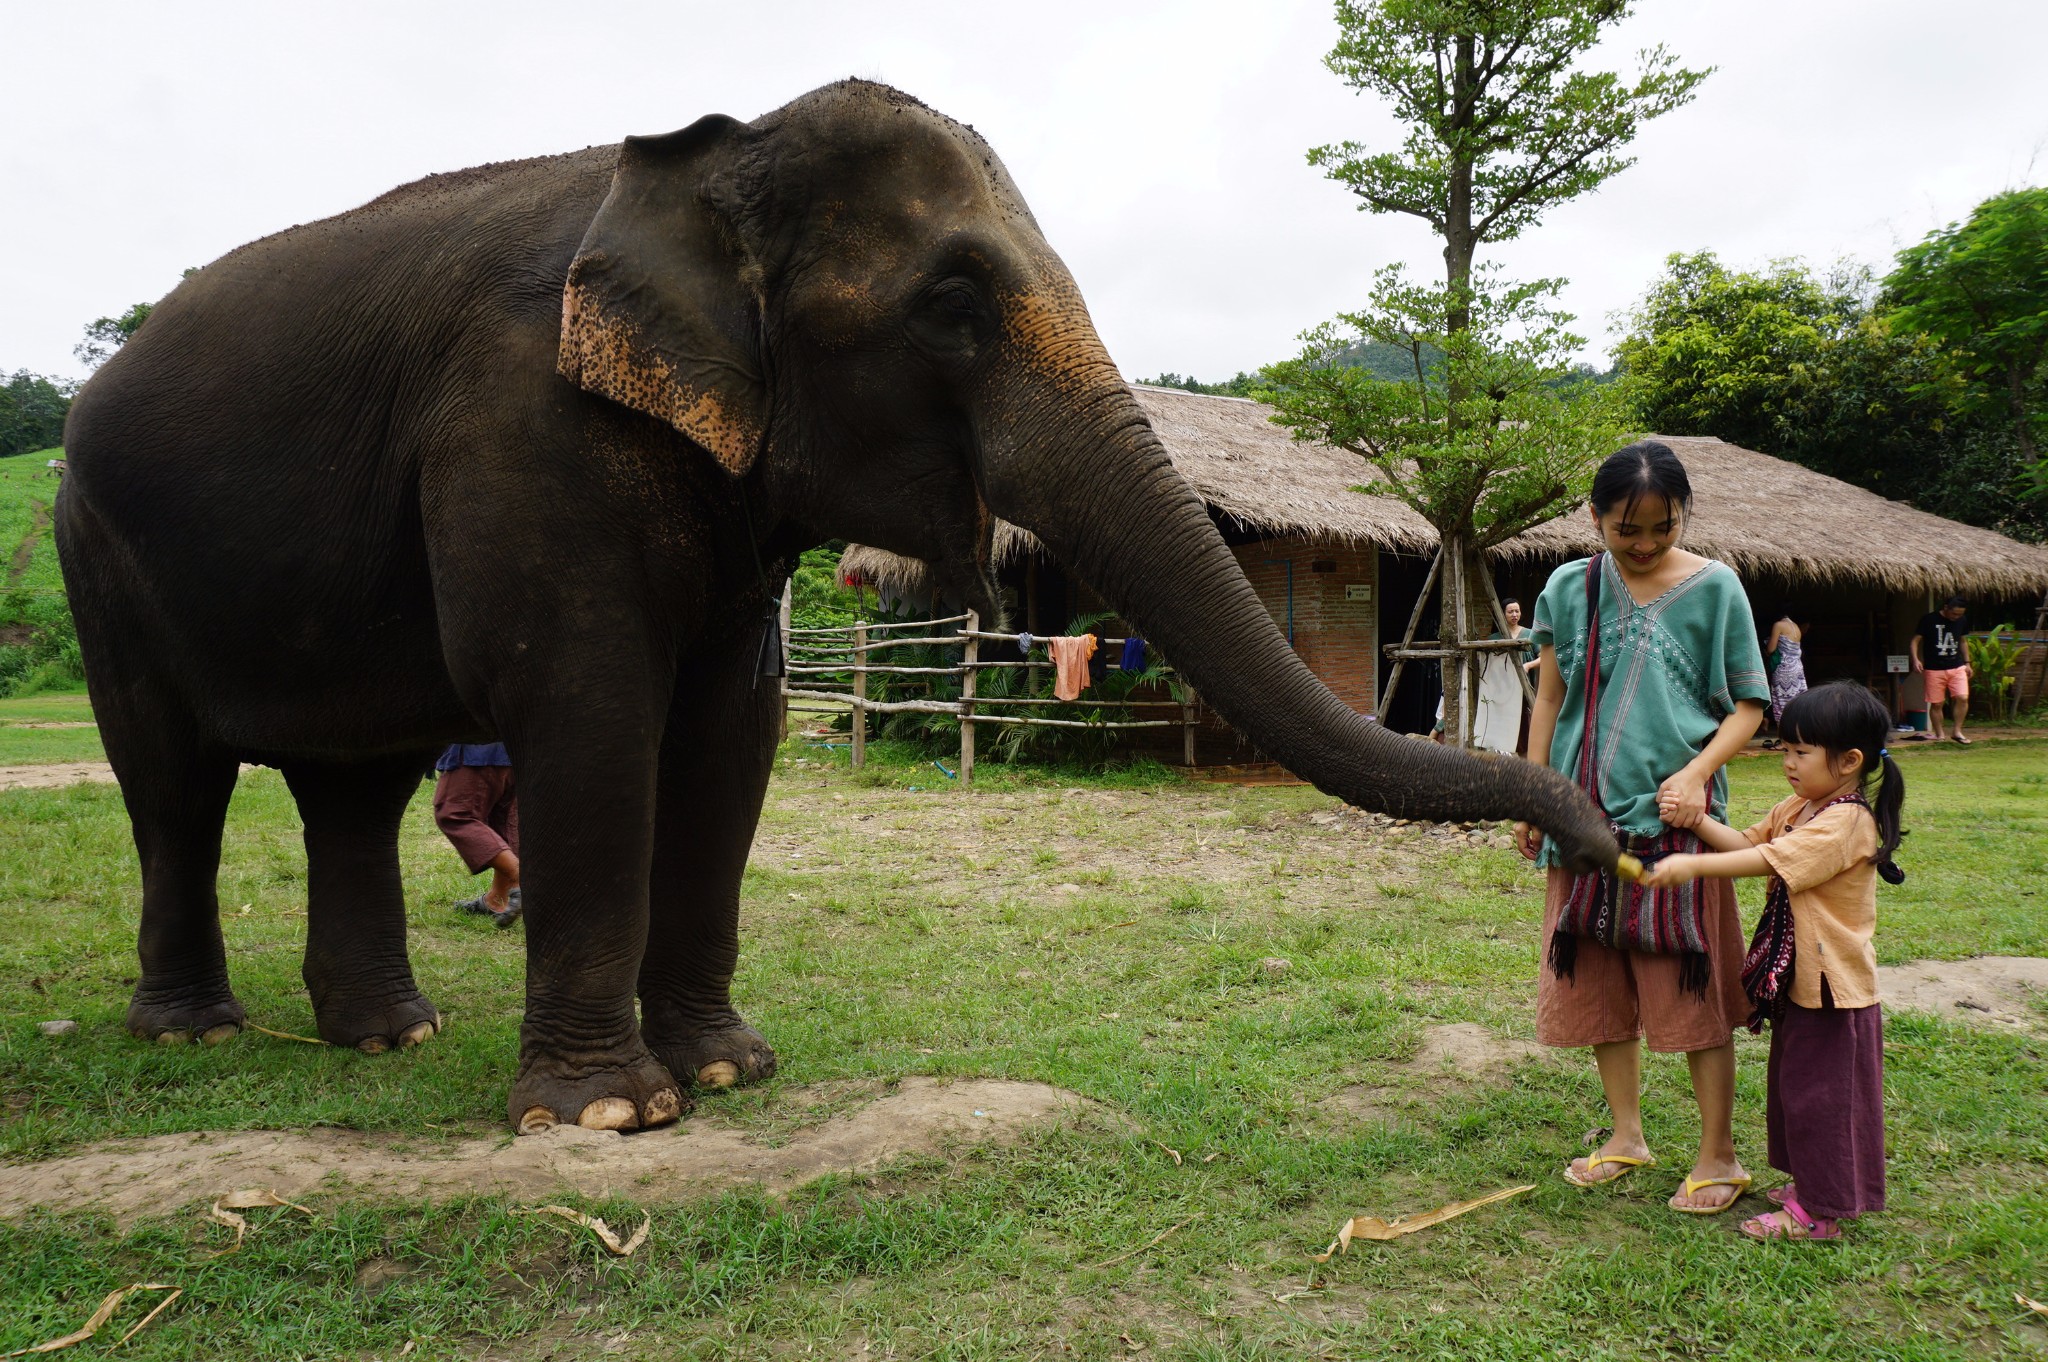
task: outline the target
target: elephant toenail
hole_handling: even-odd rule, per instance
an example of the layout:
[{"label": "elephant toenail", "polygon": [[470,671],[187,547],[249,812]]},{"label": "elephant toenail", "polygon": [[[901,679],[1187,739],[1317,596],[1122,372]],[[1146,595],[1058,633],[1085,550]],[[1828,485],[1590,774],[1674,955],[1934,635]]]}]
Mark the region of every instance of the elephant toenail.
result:
[{"label": "elephant toenail", "polygon": [[435,1034],[437,1027],[433,1022],[422,1021],[409,1028],[400,1035],[398,1042],[400,1048],[409,1048],[419,1045]]},{"label": "elephant toenail", "polygon": [[646,1106],[645,1123],[650,1126],[670,1123],[678,1119],[682,1110],[682,1100],[680,1092],[674,1089],[664,1089],[650,1098]]},{"label": "elephant toenail", "polygon": [[356,1048],[361,1052],[367,1054],[379,1054],[391,1049],[389,1042],[380,1036],[370,1036],[358,1042]]},{"label": "elephant toenail", "polygon": [[629,1130],[639,1127],[638,1113],[632,1100],[620,1097],[606,1097],[589,1103],[578,1116],[577,1123],[581,1127],[598,1130]]},{"label": "elephant toenail", "polygon": [[204,1032],[200,1039],[205,1045],[218,1045],[240,1034],[241,1026],[235,1023],[223,1023],[210,1028]]},{"label": "elephant toenail", "polygon": [[182,1045],[191,1041],[191,1034],[188,1030],[178,1029],[173,1029],[160,1032],[156,1038],[156,1043],[160,1045]]},{"label": "elephant toenail", "polygon": [[554,1112],[546,1107],[537,1106],[529,1108],[522,1116],[518,1126],[518,1133],[524,1135],[537,1134],[552,1128],[557,1124]]},{"label": "elephant toenail", "polygon": [[725,1088],[737,1084],[741,1072],[735,1062],[728,1060],[715,1060],[701,1067],[698,1071],[696,1077],[698,1083],[703,1086],[713,1088]]}]

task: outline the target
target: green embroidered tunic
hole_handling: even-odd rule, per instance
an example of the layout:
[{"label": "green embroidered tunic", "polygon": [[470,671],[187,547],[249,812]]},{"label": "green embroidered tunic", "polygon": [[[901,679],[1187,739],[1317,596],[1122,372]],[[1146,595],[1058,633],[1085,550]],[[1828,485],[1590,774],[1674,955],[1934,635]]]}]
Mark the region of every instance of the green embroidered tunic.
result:
[{"label": "green embroidered tunic", "polygon": [[[1701,752],[1740,699],[1769,702],[1770,692],[1750,607],[1734,570],[1713,560],[1645,606],[1636,604],[1610,554],[1603,560],[1599,601],[1601,684],[1597,752],[1599,789],[1608,815],[1626,834],[1656,837],[1666,830],[1657,812],[1657,792],[1662,782]],[[1552,743],[1551,766],[1576,781],[1584,733],[1587,641],[1586,558],[1558,567],[1537,599],[1530,636],[1535,645],[1552,645],[1566,688]],[[1716,772],[1709,795],[1711,816],[1722,818],[1726,802],[1726,772]],[[1559,864],[1555,846],[1546,838],[1538,864]]]}]

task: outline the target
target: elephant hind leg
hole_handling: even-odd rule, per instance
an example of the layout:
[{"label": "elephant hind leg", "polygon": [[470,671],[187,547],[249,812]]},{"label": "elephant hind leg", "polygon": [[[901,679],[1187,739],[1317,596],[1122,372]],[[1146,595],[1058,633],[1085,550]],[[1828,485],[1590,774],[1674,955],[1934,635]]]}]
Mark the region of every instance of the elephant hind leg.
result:
[{"label": "elephant hind leg", "polygon": [[236,782],[238,765],[231,752],[202,738],[189,714],[137,689],[99,687],[94,698],[102,738],[123,793],[141,866],[143,897],[138,947],[141,969],[125,1019],[127,1030],[139,1037],[165,1043],[224,1041],[241,1031],[247,1017],[229,985],[216,888],[226,810]]},{"label": "elephant hind leg", "polygon": [[440,1030],[441,1015],[416,986],[406,948],[406,918],[397,847],[402,816],[431,759],[425,753],[358,764],[287,763],[283,771],[301,812],[308,863],[308,938],[302,973],[310,993],[321,1039],[372,1053],[419,1044]]}]

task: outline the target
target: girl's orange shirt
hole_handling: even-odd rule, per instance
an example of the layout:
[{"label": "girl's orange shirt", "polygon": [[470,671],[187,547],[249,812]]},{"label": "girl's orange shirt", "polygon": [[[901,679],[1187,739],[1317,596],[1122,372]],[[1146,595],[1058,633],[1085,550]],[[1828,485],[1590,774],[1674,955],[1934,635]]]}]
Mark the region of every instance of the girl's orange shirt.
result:
[{"label": "girl's orange shirt", "polygon": [[1750,843],[1758,847],[1775,875],[1787,885],[1794,922],[1795,962],[1790,994],[1792,1004],[1816,1010],[1823,1005],[1822,980],[1835,1007],[1858,1008],[1879,1003],[1875,956],[1871,943],[1875,925],[1877,828],[1875,819],[1865,807],[1849,803],[1831,805],[1805,823],[1798,823],[1809,803],[1795,794],[1774,807],[1764,821],[1744,831]]}]

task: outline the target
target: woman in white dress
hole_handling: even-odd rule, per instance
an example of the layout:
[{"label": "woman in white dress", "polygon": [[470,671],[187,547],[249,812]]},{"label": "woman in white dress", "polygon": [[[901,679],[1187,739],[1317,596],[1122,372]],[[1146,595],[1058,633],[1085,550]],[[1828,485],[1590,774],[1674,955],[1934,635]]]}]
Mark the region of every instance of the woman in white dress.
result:
[{"label": "woman in white dress", "polygon": [[[1526,711],[1521,673],[1535,662],[1532,649],[1521,652],[1503,650],[1482,655],[1474,733],[1476,746],[1499,752],[1515,755],[1521,747]],[[1521,627],[1522,610],[1519,601],[1510,598],[1503,602],[1503,611],[1509,627],[1508,638],[1523,639],[1528,632]],[[1491,637],[1502,638],[1497,630]]]}]

